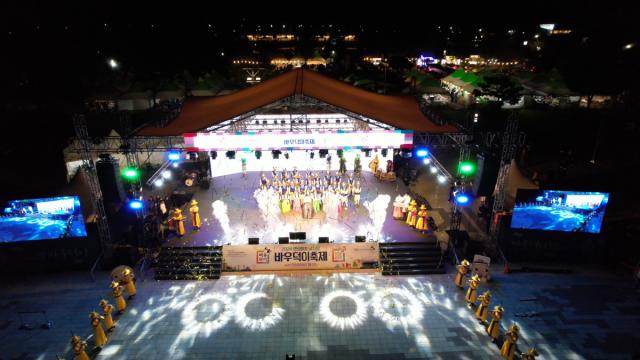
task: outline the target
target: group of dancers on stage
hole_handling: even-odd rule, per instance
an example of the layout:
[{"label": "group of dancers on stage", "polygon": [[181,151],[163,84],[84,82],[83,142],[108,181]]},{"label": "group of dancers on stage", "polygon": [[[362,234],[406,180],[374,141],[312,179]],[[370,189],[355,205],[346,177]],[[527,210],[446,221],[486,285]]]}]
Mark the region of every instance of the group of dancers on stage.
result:
[{"label": "group of dancers on stage", "polygon": [[362,189],[359,179],[354,179],[353,173],[346,179],[344,171],[339,171],[333,177],[328,170],[323,176],[315,172],[300,173],[295,167],[291,172],[284,169],[280,172],[274,167],[270,181],[263,173],[260,182],[260,190],[267,193],[270,201],[276,203],[282,214],[301,214],[303,219],[310,219],[320,212],[325,212],[327,216],[335,218],[342,217],[351,202],[355,207],[359,206]]},{"label": "group of dancers on stage", "polygon": [[403,196],[398,195],[395,199],[393,205],[394,209],[393,214],[394,219],[399,220],[404,220],[407,225],[423,233],[424,233],[428,230],[427,213],[425,204],[423,204],[418,208],[416,201],[407,194]]}]

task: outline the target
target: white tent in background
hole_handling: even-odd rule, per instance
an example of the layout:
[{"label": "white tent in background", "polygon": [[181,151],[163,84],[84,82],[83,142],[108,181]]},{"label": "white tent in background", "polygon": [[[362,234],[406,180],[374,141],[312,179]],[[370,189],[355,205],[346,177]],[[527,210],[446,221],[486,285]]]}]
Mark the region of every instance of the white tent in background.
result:
[{"label": "white tent in background", "polygon": [[539,186],[534,183],[531,179],[522,174],[515,160],[512,160],[511,163],[509,173],[505,183],[505,189],[504,187],[505,195],[505,209],[512,209],[515,203],[515,199],[518,189],[539,189]]}]

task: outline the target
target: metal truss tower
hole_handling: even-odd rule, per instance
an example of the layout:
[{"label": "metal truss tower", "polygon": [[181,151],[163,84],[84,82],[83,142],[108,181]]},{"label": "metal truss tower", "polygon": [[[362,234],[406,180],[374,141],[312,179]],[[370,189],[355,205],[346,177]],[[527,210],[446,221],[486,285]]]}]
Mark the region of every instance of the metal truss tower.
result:
[{"label": "metal truss tower", "polygon": [[503,134],[500,168],[496,183],[491,222],[490,233],[494,239],[498,238],[499,227],[496,220],[496,214],[504,211],[505,193],[505,184],[510,170],[511,162],[515,155],[516,149],[519,142],[518,124],[519,120],[517,111],[512,111],[507,118],[506,128]]},{"label": "metal truss tower", "polygon": [[108,262],[112,257],[112,247],[110,231],[103,200],[103,196],[95,167],[91,153],[91,142],[88,133],[87,124],[84,115],[75,115],[73,120],[76,136],[76,151],[80,156],[87,180],[89,185],[91,198],[96,210],[96,220],[100,245],[104,257]]}]

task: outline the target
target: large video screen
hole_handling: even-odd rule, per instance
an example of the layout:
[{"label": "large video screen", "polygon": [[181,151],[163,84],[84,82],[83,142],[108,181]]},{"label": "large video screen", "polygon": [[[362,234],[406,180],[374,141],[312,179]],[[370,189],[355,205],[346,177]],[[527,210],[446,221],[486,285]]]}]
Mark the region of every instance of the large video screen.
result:
[{"label": "large video screen", "polygon": [[601,227],[609,197],[609,193],[547,190],[526,190],[520,189],[517,194],[510,228],[573,232],[600,233]]},{"label": "large video screen", "polygon": [[85,237],[87,234],[81,210],[79,197],[74,196],[9,201],[4,203],[2,216],[0,216],[0,243],[76,237]]}]

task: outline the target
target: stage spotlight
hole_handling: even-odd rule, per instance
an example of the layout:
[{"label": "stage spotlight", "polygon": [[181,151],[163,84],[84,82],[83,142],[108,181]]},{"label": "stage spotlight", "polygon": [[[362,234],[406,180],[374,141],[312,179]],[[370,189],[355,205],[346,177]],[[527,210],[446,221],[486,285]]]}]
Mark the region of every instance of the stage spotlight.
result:
[{"label": "stage spotlight", "polygon": [[279,154],[280,156],[281,152],[280,150],[272,150],[272,155],[273,159],[279,159]]},{"label": "stage spotlight", "polygon": [[125,179],[126,180],[130,181],[134,181],[138,179],[140,175],[140,174],[139,170],[133,167],[128,167],[123,169],[122,174],[122,175]]},{"label": "stage spotlight", "polygon": [[209,154],[211,159],[216,159],[217,157],[217,151],[210,151],[210,153]]},{"label": "stage spotlight", "polygon": [[163,185],[163,180],[161,179],[156,179],[154,182],[155,186],[160,187]]},{"label": "stage spotlight", "polygon": [[430,166],[430,171],[433,175],[434,174],[437,172],[437,168],[434,166]]},{"label": "stage spotlight", "polygon": [[416,152],[416,156],[420,158],[423,158],[429,155],[429,153],[427,149],[417,149]]},{"label": "stage spotlight", "polygon": [[168,159],[171,161],[179,161],[180,159],[180,153],[178,152],[173,151],[168,153]]},{"label": "stage spotlight", "polygon": [[424,158],[423,161],[424,164],[427,165],[431,164],[431,160],[428,158]]},{"label": "stage spotlight", "polygon": [[458,171],[460,175],[469,176],[467,175],[472,175],[475,171],[475,164],[474,164],[470,162],[460,162],[458,167]]},{"label": "stage spotlight", "polygon": [[438,182],[442,184],[446,182],[446,177],[443,175],[438,175],[437,178]]},{"label": "stage spotlight", "polygon": [[320,149],[322,150],[319,150],[319,154],[320,158],[325,158],[328,153],[328,150],[324,149]]},{"label": "stage spotlight", "polygon": [[172,167],[177,168],[178,168],[179,164],[176,162],[175,161],[172,165]]},{"label": "stage spotlight", "polygon": [[370,157],[371,155],[371,149],[361,149],[361,151],[365,153],[365,157]]},{"label": "stage spotlight", "polygon": [[456,203],[461,206],[466,205],[470,202],[471,199],[470,198],[467,194],[461,192],[456,194],[454,198]]},{"label": "stage spotlight", "polygon": [[165,179],[170,179],[171,177],[171,171],[169,170],[164,170],[162,173],[162,177]]},{"label": "stage spotlight", "polygon": [[386,157],[388,153],[388,150],[386,149],[382,149],[381,151],[381,155],[384,157]]},{"label": "stage spotlight", "polygon": [[289,153],[288,152],[284,154],[285,159],[289,159]]},{"label": "stage spotlight", "polygon": [[310,158],[313,159],[314,159],[315,154],[312,150],[310,153]]},{"label": "stage spotlight", "polygon": [[128,205],[129,205],[129,208],[133,210],[138,210],[142,209],[143,205],[143,202],[139,200],[131,200]]},{"label": "stage spotlight", "polygon": [[255,155],[256,159],[260,159],[262,155],[262,152],[260,150],[256,150],[255,153]]},{"label": "stage spotlight", "polygon": [[235,159],[235,153],[237,152],[233,151],[228,151],[227,150],[226,155],[229,159]]}]

